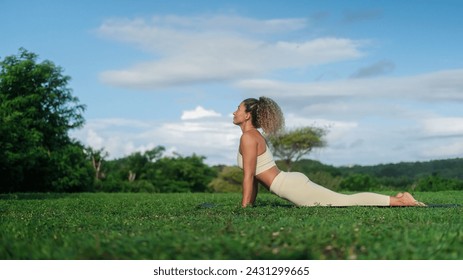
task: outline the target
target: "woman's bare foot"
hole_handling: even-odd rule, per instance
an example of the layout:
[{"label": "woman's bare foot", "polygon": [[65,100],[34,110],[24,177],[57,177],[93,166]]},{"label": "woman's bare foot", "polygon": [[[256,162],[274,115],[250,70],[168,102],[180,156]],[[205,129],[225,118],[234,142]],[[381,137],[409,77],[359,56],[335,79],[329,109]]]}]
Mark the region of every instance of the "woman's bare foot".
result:
[{"label": "woman's bare foot", "polygon": [[390,199],[390,206],[426,206],[425,204],[414,199],[413,197],[410,193],[406,192],[404,193],[399,193],[395,196],[391,196]]}]

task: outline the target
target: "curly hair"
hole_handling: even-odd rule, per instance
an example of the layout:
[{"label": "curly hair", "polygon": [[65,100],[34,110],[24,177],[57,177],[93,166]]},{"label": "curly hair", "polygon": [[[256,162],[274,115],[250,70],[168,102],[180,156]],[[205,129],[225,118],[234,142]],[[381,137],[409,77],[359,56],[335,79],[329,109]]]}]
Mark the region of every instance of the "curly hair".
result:
[{"label": "curly hair", "polygon": [[252,98],[245,99],[242,103],[245,105],[246,111],[251,113],[252,123],[254,127],[258,128],[262,128],[265,133],[270,135],[278,133],[282,129],[284,128],[284,117],[282,112],[278,104],[273,100],[267,97],[262,96],[258,99]]}]

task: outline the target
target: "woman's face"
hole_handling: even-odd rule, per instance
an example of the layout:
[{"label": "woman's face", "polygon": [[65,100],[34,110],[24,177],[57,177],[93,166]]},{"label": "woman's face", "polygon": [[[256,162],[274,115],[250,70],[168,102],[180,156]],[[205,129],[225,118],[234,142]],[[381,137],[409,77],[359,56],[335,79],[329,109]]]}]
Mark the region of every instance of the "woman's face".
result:
[{"label": "woman's face", "polygon": [[245,111],[245,105],[242,103],[241,103],[233,114],[233,122],[235,125],[239,125],[245,122],[249,117],[249,113]]}]

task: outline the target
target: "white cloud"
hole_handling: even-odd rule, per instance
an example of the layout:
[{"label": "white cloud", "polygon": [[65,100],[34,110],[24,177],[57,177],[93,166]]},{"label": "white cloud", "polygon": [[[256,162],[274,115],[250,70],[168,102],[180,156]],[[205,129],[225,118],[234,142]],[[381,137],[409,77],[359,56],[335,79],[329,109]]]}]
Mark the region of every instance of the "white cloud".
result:
[{"label": "white cloud", "polygon": [[307,20],[295,18],[289,19],[282,19],[260,20],[235,16],[217,15],[219,16],[200,16],[196,17],[168,16],[156,16],[148,20],[141,18],[130,19],[124,18],[105,20],[97,30],[101,36],[127,43],[133,44],[147,51],[164,54],[175,53],[180,53],[191,49],[189,45],[184,45],[181,43],[190,42],[194,42],[195,46],[202,41],[202,45],[211,47],[221,40],[209,40],[212,39],[233,39],[243,37],[239,34],[251,34],[254,36],[261,34],[272,34],[285,33],[302,29],[307,28]]},{"label": "white cloud", "polygon": [[[236,152],[241,131],[234,125],[230,119],[217,116],[214,118],[203,119],[187,120],[176,122],[158,123],[154,121],[128,120],[124,120],[125,126],[121,125],[121,119],[103,119],[89,120],[83,128],[72,133],[70,137],[75,137],[86,145],[96,148],[103,148],[108,152],[111,159],[123,157],[135,152],[143,152],[160,145],[165,147],[169,154],[176,152],[184,156],[188,156],[194,153],[203,156],[207,157],[206,162],[212,164],[224,164],[222,163],[234,164],[236,160]],[[130,125],[137,124],[137,126]]]},{"label": "white cloud", "polygon": [[368,98],[405,98],[423,101],[463,101],[463,69],[455,69],[405,77],[380,78],[364,79],[352,79],[323,82],[297,83],[260,79],[249,79],[240,81],[235,84],[238,88],[259,94],[266,94],[276,97],[304,100],[298,104],[308,104],[307,97],[328,97],[333,99],[349,97]]},{"label": "white cloud", "polygon": [[87,130],[86,141],[87,145],[92,147],[96,149],[99,149],[104,147],[104,139],[97,134],[94,130],[90,128],[90,129]]},{"label": "white cloud", "polygon": [[[425,160],[463,156],[462,135],[457,135],[461,130],[462,118],[450,118],[438,117],[421,120],[417,119],[407,119],[404,124],[394,123],[369,122],[359,119],[357,121],[335,120],[341,116],[335,115],[330,118],[313,118],[303,112],[286,112],[286,120],[289,128],[309,125],[327,128],[329,132],[326,136],[327,148],[313,150],[307,157],[327,163],[338,165],[363,164],[373,164],[406,161]],[[223,164],[234,165],[241,132],[239,128],[233,125],[230,118],[217,116],[213,118],[201,119],[187,119],[175,122],[159,123],[152,121],[110,119],[90,120],[83,129],[73,135],[79,139],[87,145],[99,145],[94,148],[104,147],[110,154],[110,158],[117,158],[128,155],[134,152],[142,152],[160,145],[164,146],[170,152],[165,155],[170,155],[174,152],[187,156],[194,153],[198,155],[206,156],[206,164]]]},{"label": "white cloud", "polygon": [[457,141],[445,143],[442,143],[428,147],[428,149],[424,149],[421,154],[424,158],[432,158],[441,159],[459,157],[463,157],[463,142],[461,138]]},{"label": "white cloud", "polygon": [[463,136],[463,117],[440,117],[427,119],[422,120],[422,124],[425,135],[434,136]]},{"label": "white cloud", "polygon": [[281,33],[286,36],[289,32],[307,27],[304,19],[284,19],[260,20],[238,17],[218,16],[220,17],[156,17],[151,22],[142,19],[126,20],[108,20],[99,27],[99,33],[112,39],[132,44],[156,55],[156,60],[136,64],[126,69],[104,71],[100,76],[101,81],[111,85],[136,88],[155,88],[215,81],[231,81],[244,78],[256,77],[277,69],[306,67],[316,65],[357,58],[362,55],[360,49],[366,42],[340,38],[328,38],[304,39],[296,41],[269,39],[267,35]]},{"label": "white cloud", "polygon": [[204,118],[211,117],[219,117],[222,115],[221,114],[216,112],[213,110],[207,110],[205,109],[201,106],[197,106],[194,110],[186,111],[183,112],[181,118],[181,120],[191,120]]},{"label": "white cloud", "polygon": [[331,119],[327,119],[313,118],[303,117],[301,114],[297,115],[294,113],[289,113],[285,115],[286,126],[290,129],[300,127],[309,126],[321,128],[325,129],[327,131],[326,138],[327,142],[335,142],[342,141],[343,137],[358,127],[359,125],[358,123],[350,121],[339,121]]},{"label": "white cloud", "polygon": [[373,164],[389,162],[424,160],[463,156],[460,148],[463,135],[463,118],[457,104],[463,100],[463,82],[455,77],[463,75],[463,70],[458,69],[405,77],[362,79],[306,83],[293,83],[270,80],[247,80],[235,84],[252,96],[266,95],[275,99],[281,105],[286,116],[287,126],[295,126],[312,125],[329,128],[329,132],[326,136],[328,146],[310,153],[309,157],[337,164]]}]

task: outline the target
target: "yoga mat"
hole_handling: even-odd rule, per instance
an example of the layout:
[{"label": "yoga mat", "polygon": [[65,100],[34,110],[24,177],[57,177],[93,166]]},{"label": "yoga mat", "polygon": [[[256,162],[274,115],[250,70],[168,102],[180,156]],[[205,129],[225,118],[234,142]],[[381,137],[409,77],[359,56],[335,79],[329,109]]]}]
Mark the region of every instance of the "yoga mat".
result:
[{"label": "yoga mat", "polygon": [[455,208],[460,207],[463,205],[457,204],[427,204],[427,206],[425,207],[432,208]]}]

